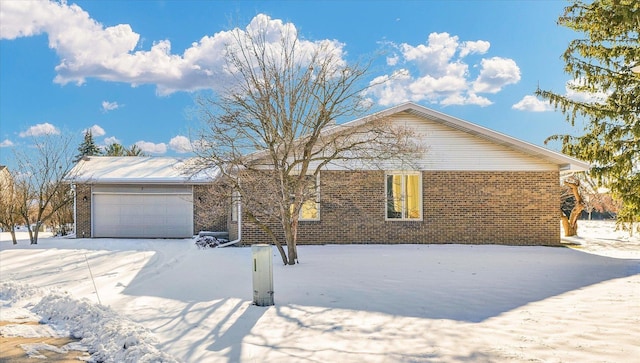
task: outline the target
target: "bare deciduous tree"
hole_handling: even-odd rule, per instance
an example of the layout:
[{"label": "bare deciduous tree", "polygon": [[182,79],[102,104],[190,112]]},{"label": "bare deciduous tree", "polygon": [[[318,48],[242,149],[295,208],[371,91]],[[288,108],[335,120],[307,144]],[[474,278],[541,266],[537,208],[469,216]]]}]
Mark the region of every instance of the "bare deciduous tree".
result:
[{"label": "bare deciduous tree", "polygon": [[600,192],[598,186],[598,182],[584,172],[573,174],[564,178],[562,182],[563,186],[561,197],[561,221],[565,236],[576,236],[578,233],[578,221],[583,211],[587,213],[590,220],[592,211],[608,214],[613,218],[620,209],[620,203],[613,199],[608,192]]},{"label": "bare deciduous tree", "polygon": [[576,236],[578,227],[578,219],[585,206],[580,190],[580,186],[581,184],[579,178],[572,177],[565,179],[564,184],[566,188],[563,192],[562,198],[561,219],[563,229],[566,237]]},{"label": "bare deciduous tree", "polygon": [[[338,162],[352,166],[377,165],[385,160],[403,158],[409,159],[420,149],[411,142],[413,133],[405,128],[392,125],[382,117],[374,116],[346,125],[335,124],[337,120],[362,116],[371,108],[364,98],[364,91],[374,84],[366,82],[370,63],[349,65],[343,60],[340,47],[329,41],[312,43],[298,39],[295,28],[288,26],[276,34],[267,17],[250,24],[247,30],[235,29],[225,50],[226,68],[234,80],[233,85],[214,97],[202,97],[197,100],[201,118],[206,124],[194,144],[203,163],[202,167],[218,167],[228,189],[241,193],[242,198],[243,216],[263,230],[277,247],[285,264],[293,265],[298,261],[297,236],[300,211],[315,198],[316,184],[320,171],[330,164]],[[284,235],[285,251],[279,235]]]},{"label": "bare deciduous tree", "polygon": [[598,188],[598,181],[591,177],[586,173],[581,173],[576,175],[580,181],[580,186],[579,191],[582,196],[584,206],[584,210],[588,215],[588,219],[592,220],[592,213],[596,212],[604,215],[608,214],[609,218],[614,218],[620,209],[621,207],[621,202],[613,199],[609,190],[605,188]]},{"label": "bare deciduous tree", "polygon": [[32,148],[14,151],[17,164],[17,173],[14,175],[18,200],[18,213],[28,227],[31,244],[37,244],[40,227],[62,209],[72,203],[73,197],[64,179],[73,166],[74,157],[71,137],[55,135],[44,135],[34,139],[34,144]]},{"label": "bare deciduous tree", "polygon": [[4,229],[10,232],[12,238],[13,244],[17,244],[17,241],[15,233],[15,227],[19,220],[16,185],[13,178],[6,167],[2,167],[0,170],[0,226]]}]

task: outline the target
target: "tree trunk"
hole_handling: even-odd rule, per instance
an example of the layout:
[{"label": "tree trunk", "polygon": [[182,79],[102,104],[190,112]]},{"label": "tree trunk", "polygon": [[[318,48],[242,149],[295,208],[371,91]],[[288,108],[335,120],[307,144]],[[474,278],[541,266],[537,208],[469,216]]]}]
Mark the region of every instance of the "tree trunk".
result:
[{"label": "tree trunk", "polygon": [[34,234],[32,230],[31,229],[31,225],[29,224],[27,224],[27,228],[29,236],[30,242],[30,244],[37,244],[37,240],[34,241]]},{"label": "tree trunk", "polygon": [[297,220],[291,220],[291,223],[284,228],[285,236],[287,247],[288,256],[286,264],[291,265],[295,265],[297,258]]},{"label": "tree trunk", "polygon": [[584,203],[582,198],[579,192],[579,181],[575,180],[576,181],[565,181],[565,185],[571,189],[575,199],[575,204],[568,218],[563,212],[561,216],[562,223],[566,237],[576,236],[577,234],[578,225],[577,221],[581,213],[584,208]]},{"label": "tree trunk", "polygon": [[295,248],[296,248],[294,243],[293,241],[289,243],[288,244],[288,260],[287,264],[290,265],[295,265]]},{"label": "tree trunk", "polygon": [[12,239],[13,244],[15,245],[17,244],[17,240],[15,230],[15,228],[11,228],[10,231],[10,232]]},{"label": "tree trunk", "polygon": [[40,224],[38,223],[36,223],[36,228],[34,232],[33,237],[32,244],[37,244],[38,240],[38,236],[40,227]]},{"label": "tree trunk", "polygon": [[568,218],[563,214],[561,216],[562,227],[563,227],[565,237],[576,236],[577,234],[577,222],[572,225],[571,225]]},{"label": "tree trunk", "polygon": [[281,244],[280,243],[276,243],[276,246],[281,256],[284,265],[285,264],[286,266],[287,262],[287,256]]}]

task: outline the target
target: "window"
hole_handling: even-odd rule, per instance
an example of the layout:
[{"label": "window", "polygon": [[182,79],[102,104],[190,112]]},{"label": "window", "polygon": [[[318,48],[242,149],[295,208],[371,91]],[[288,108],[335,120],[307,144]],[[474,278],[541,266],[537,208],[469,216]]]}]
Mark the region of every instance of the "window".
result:
[{"label": "window", "polygon": [[[299,221],[316,221],[320,220],[320,203],[319,196],[320,198],[319,187],[319,177],[307,176],[311,179],[312,178],[314,179],[313,183],[309,185],[306,195],[308,195],[308,199],[302,204],[301,209],[299,213]],[[291,207],[293,210],[293,205]]]},{"label": "window", "polygon": [[399,172],[397,173],[390,173],[386,175],[386,219],[391,220],[422,220],[422,182],[420,173],[415,173]]}]

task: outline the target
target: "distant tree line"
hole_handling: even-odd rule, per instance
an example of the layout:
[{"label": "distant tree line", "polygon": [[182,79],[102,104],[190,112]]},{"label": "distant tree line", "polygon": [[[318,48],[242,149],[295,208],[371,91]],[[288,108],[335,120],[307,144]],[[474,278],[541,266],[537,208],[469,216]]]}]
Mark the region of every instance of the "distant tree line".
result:
[{"label": "distant tree line", "polygon": [[119,143],[113,143],[106,146],[104,150],[97,146],[94,140],[91,130],[87,130],[84,134],[84,139],[77,149],[78,153],[73,161],[77,162],[85,156],[147,156],[135,143],[128,148]]},{"label": "distant tree line", "polygon": [[17,243],[15,232],[16,226],[25,225],[28,231],[31,244],[37,244],[39,232],[43,231],[45,224],[53,228],[54,232],[63,234],[69,225],[73,223],[73,192],[70,185],[64,179],[74,165],[71,143],[71,138],[52,134],[38,137],[35,141],[32,148],[25,148],[14,151],[16,165],[15,169],[10,171],[5,167],[1,169],[0,182],[0,227],[11,233],[13,244]]},{"label": "distant tree line", "polygon": [[0,167],[0,228],[11,233],[13,243],[17,245],[16,226],[23,225],[27,227],[31,244],[37,244],[39,232],[43,231],[46,224],[54,233],[63,235],[71,232],[69,227],[73,222],[73,203],[74,195],[71,185],[65,180],[75,164],[85,156],[147,156],[136,144],[126,148],[117,142],[109,145],[103,150],[95,144],[92,133],[89,129],[77,149],[78,154],[74,155],[72,137],[51,134],[37,137],[34,141],[34,147],[15,150],[14,155],[16,163],[15,169],[10,170],[6,167]]}]

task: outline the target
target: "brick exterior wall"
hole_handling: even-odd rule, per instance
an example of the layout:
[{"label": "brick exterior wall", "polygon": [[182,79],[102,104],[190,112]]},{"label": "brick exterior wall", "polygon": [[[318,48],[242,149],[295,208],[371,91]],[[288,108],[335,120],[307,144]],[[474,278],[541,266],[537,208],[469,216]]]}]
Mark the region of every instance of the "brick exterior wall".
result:
[{"label": "brick exterior wall", "polygon": [[[422,171],[423,193],[423,221],[385,221],[385,173],[381,171],[330,171],[321,173],[321,194],[320,221],[300,221],[298,244],[336,244],[359,243],[398,244],[456,243],[471,244],[534,245],[560,245],[560,239],[558,207],[560,192],[558,171],[535,172],[457,171]],[[245,222],[243,226],[243,244],[272,243],[267,235],[255,225]],[[236,223],[229,223],[231,238],[236,236]],[[281,229],[274,225],[275,232],[283,242]]]},{"label": "brick exterior wall", "polygon": [[228,211],[228,207],[223,208],[224,211],[220,211],[219,203],[215,203],[216,193],[212,193],[212,185],[193,185],[194,233],[196,234],[201,231],[227,231],[228,222],[227,217]]},{"label": "brick exterior wall", "polygon": [[92,192],[91,185],[79,184],[76,187],[76,238],[91,238],[91,212]]}]

